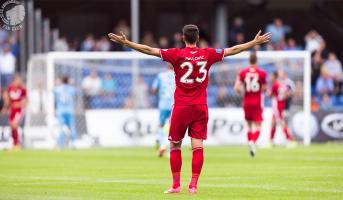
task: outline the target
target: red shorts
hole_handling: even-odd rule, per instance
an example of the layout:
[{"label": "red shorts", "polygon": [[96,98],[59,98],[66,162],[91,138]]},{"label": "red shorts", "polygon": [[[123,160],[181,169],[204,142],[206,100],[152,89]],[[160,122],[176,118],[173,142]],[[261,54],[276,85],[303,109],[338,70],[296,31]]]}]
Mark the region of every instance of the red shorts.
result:
[{"label": "red shorts", "polygon": [[184,137],[187,129],[188,129],[188,135],[192,138],[206,140],[207,136],[208,111],[207,105],[186,105],[184,106],[174,106],[172,112],[170,122],[170,126],[169,135],[168,139],[173,142],[177,142],[181,141]]},{"label": "red shorts", "polygon": [[21,110],[10,110],[9,119],[10,123],[11,122],[15,120],[19,121],[21,124],[21,120],[22,121],[24,116],[24,112]]},{"label": "red shorts", "polygon": [[245,115],[245,120],[249,121],[258,122],[262,122],[263,120],[262,114],[263,112],[263,108],[260,106],[245,106],[243,107]]}]

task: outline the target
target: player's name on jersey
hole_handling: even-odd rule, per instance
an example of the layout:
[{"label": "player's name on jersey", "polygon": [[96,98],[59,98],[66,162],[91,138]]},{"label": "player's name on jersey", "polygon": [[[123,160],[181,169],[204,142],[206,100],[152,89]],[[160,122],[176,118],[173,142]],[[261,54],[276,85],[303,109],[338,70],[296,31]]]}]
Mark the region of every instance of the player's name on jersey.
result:
[{"label": "player's name on jersey", "polygon": [[199,56],[197,57],[186,57],[185,60],[192,61],[201,60],[205,59],[204,56]]}]

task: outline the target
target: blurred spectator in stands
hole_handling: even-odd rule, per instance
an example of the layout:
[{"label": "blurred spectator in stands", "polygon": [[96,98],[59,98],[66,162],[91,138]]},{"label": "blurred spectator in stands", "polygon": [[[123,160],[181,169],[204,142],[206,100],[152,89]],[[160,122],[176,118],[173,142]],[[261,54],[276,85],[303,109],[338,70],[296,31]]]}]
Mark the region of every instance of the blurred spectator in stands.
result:
[{"label": "blurred spectator in stands", "polygon": [[233,44],[234,45],[241,44],[245,42],[245,37],[243,33],[237,33],[236,36],[235,40]]},{"label": "blurred spectator in stands", "polygon": [[182,34],[178,32],[176,32],[175,34],[174,32],[173,38],[174,42],[173,40],[173,47],[178,48],[182,48],[184,45],[182,39]]},{"label": "blurred spectator in stands", "polygon": [[272,34],[271,41],[272,44],[275,45],[277,44],[285,38],[286,34],[290,33],[291,31],[291,27],[287,25],[284,25],[282,20],[279,18],[275,18],[272,24],[269,24],[266,29],[266,31],[271,33]]},{"label": "blurred spectator in stands", "polygon": [[130,109],[134,107],[134,104],[133,99],[131,95],[129,95],[125,100],[123,106],[123,108]]},{"label": "blurred spectator in stands", "polygon": [[317,50],[320,54],[322,58],[326,60],[327,59],[328,59],[330,51],[329,53],[329,51],[326,46],[326,43],[324,39],[320,42],[320,45],[318,50]]},{"label": "blurred spectator in stands", "polygon": [[119,20],[116,26],[115,26],[113,31],[115,32],[113,33],[120,35],[120,32],[123,32],[129,40],[131,32],[130,29],[130,27],[128,26],[126,21],[122,19],[120,20]]},{"label": "blurred spectator in stands", "polygon": [[19,52],[19,47],[18,43],[19,31],[18,31],[16,32],[15,32],[9,37],[8,42],[10,46],[12,54],[13,54],[16,58]]},{"label": "blurred spectator in stands", "polygon": [[136,108],[145,108],[149,107],[149,88],[148,84],[146,84],[143,77],[141,76],[137,79],[136,87],[134,87],[134,97],[133,102],[134,100],[134,105],[138,107]]},{"label": "blurred spectator in stands", "polygon": [[319,35],[317,31],[313,30],[311,30],[305,37],[305,43],[306,41],[305,49],[311,52],[313,52],[320,49],[321,42],[323,41],[322,37]]},{"label": "blurred spectator in stands", "polygon": [[321,101],[320,108],[325,111],[329,111],[333,109],[333,104],[332,100],[328,94],[324,94]]},{"label": "blurred spectator in stands", "polygon": [[270,43],[269,43],[265,45],[265,50],[268,51],[274,51],[275,50],[274,46]]},{"label": "blurred spectator in stands", "polygon": [[7,87],[11,82],[13,78],[13,76],[15,72],[15,66],[16,60],[14,55],[12,53],[9,44],[5,44],[3,50],[2,54],[0,56],[0,65],[1,83],[1,87]]},{"label": "blurred spectator in stands", "polygon": [[[118,22],[115,26],[113,30],[114,33],[118,35],[120,35],[120,32],[123,32],[129,40],[131,37],[131,32],[130,28],[125,20],[122,19],[118,21]],[[132,49],[128,48],[130,47],[114,44],[116,43],[112,43],[110,44],[114,46],[113,47],[112,49],[117,51],[120,50],[127,51],[131,51]]]},{"label": "blurred spectator in stands", "polygon": [[98,76],[97,72],[94,68],[88,76],[86,76],[82,81],[82,87],[84,94],[84,98],[85,106],[86,108],[90,108],[92,99],[100,94],[101,90],[101,80]]},{"label": "blurred spectator in stands", "polygon": [[164,49],[169,48],[169,41],[167,37],[163,36],[159,38],[158,43],[159,48],[160,48]]},{"label": "blurred spectator in stands", "polygon": [[337,77],[341,78],[343,74],[342,64],[341,63],[337,58],[335,54],[336,53],[331,52],[329,55],[328,60],[325,61],[323,65],[323,67],[329,75],[333,78]]},{"label": "blurred spectator in stands", "polygon": [[200,39],[199,42],[199,48],[207,48],[209,46],[207,41],[203,39]]},{"label": "blurred spectator in stands", "polygon": [[234,17],[232,28],[230,26],[229,35],[229,43],[230,45],[234,45],[244,43],[245,33],[244,21],[243,20],[241,17],[236,17],[235,19]]},{"label": "blurred spectator in stands", "polygon": [[102,78],[102,82],[101,86],[102,92],[104,96],[108,96],[113,97],[115,94],[117,87],[117,85],[115,81],[112,77],[110,73],[106,73],[104,76],[103,80]]},{"label": "blurred spectator in stands", "polygon": [[219,88],[218,93],[216,98],[216,102],[218,107],[227,107],[225,106],[229,105],[229,97],[227,93],[227,87],[226,89],[225,85],[223,85]]},{"label": "blurred spectator in stands", "polygon": [[6,30],[1,28],[0,31],[0,46],[2,46],[8,39],[10,35],[9,31]]},{"label": "blurred spectator in stands", "polygon": [[284,50],[301,50],[301,47],[297,45],[297,44],[294,38],[289,38],[287,41],[287,43],[285,47],[284,46]]},{"label": "blurred spectator in stands", "polygon": [[261,51],[262,50],[261,45],[257,45],[253,47],[253,50],[256,51]]},{"label": "blurred spectator in stands", "polygon": [[145,32],[143,35],[142,40],[142,44],[143,44],[153,47],[157,47],[157,44],[152,33],[153,32],[147,31],[149,32]]},{"label": "blurred spectator in stands", "polygon": [[287,45],[286,41],[283,37],[278,43],[274,45],[274,49],[278,51],[280,51],[284,50],[287,46]]},{"label": "blurred spectator in stands", "polygon": [[330,76],[323,67],[321,70],[321,74],[317,81],[316,86],[316,91],[318,95],[323,96],[326,94],[332,94],[332,93],[334,89],[334,84],[333,80]]},{"label": "blurred spectator in stands", "polygon": [[97,41],[96,40],[95,49],[97,51],[109,51],[111,47],[111,44],[107,38],[107,37],[104,36],[102,37]]},{"label": "blurred spectator in stands", "polygon": [[320,75],[321,67],[324,61],[323,60],[321,56],[320,52],[316,52],[312,54],[312,58],[311,71],[311,86],[314,88]]},{"label": "blurred spectator in stands", "polygon": [[318,104],[317,97],[316,96],[312,96],[311,99],[311,111],[314,112],[315,112],[319,111],[320,107],[319,102]]},{"label": "blurred spectator in stands", "polygon": [[338,99],[338,102],[341,94],[342,96],[343,92],[343,78],[341,76],[337,76],[335,77],[334,78],[334,89],[333,93],[335,96],[337,101]]},{"label": "blurred spectator in stands", "polygon": [[79,50],[84,51],[93,51],[95,48],[95,40],[93,35],[92,34],[88,34],[85,39],[82,43],[81,45],[81,49]]},{"label": "blurred spectator in stands", "polygon": [[80,46],[78,40],[73,40],[73,41],[69,43],[69,51],[80,51]]},{"label": "blurred spectator in stands", "polygon": [[62,37],[58,39],[54,42],[53,46],[53,50],[56,51],[69,51],[69,47],[67,41],[68,40],[64,37]]},{"label": "blurred spectator in stands", "polygon": [[333,79],[334,84],[334,88],[333,93],[336,97],[337,99],[342,93],[343,75],[343,70],[341,62],[338,60],[335,53],[331,52],[330,54],[329,52],[328,60],[325,61],[323,65],[323,67],[327,72],[329,76]]}]

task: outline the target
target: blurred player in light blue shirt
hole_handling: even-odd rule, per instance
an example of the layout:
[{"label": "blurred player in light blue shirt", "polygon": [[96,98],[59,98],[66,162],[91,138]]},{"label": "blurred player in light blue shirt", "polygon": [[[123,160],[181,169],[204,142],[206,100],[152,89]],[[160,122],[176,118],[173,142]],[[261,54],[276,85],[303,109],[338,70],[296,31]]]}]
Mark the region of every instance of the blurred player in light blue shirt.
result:
[{"label": "blurred player in light blue shirt", "polygon": [[54,94],[56,109],[56,114],[60,125],[61,131],[58,140],[58,144],[60,148],[64,148],[65,144],[65,136],[68,135],[70,136],[70,142],[72,146],[77,136],[75,124],[75,108],[76,90],[74,87],[69,84],[69,77],[64,75],[61,79],[62,83],[61,85],[56,86],[54,90]]},{"label": "blurred player in light blue shirt", "polygon": [[163,129],[166,124],[167,119],[169,119],[174,102],[175,80],[175,75],[173,70],[173,66],[169,63],[168,64],[168,70],[165,72],[159,73],[155,79],[152,86],[153,92],[153,93],[157,93],[158,91],[158,97],[159,119],[158,137],[157,141],[159,142],[160,146],[159,152],[159,156],[162,157],[167,147],[167,140],[165,135],[164,137]]}]

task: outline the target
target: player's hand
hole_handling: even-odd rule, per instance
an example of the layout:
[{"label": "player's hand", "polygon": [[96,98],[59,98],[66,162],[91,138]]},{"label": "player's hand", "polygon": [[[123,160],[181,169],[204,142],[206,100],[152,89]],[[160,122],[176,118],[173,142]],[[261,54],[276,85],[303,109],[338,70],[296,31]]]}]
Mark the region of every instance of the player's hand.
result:
[{"label": "player's hand", "polygon": [[119,32],[121,33],[121,35],[117,35],[113,33],[109,33],[108,36],[110,39],[112,41],[122,45],[125,45],[128,40],[127,39],[123,32]]},{"label": "player's hand", "polygon": [[260,44],[267,43],[269,42],[271,38],[271,34],[270,32],[266,33],[263,35],[261,35],[262,31],[260,29],[259,31],[256,35],[254,39],[254,42],[255,40],[256,44]]}]

